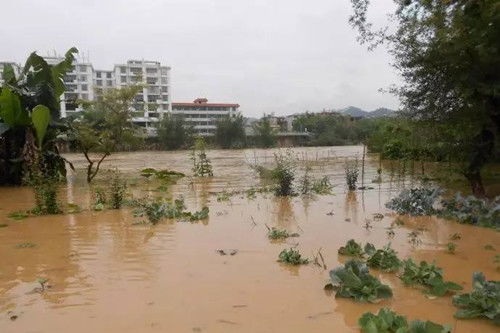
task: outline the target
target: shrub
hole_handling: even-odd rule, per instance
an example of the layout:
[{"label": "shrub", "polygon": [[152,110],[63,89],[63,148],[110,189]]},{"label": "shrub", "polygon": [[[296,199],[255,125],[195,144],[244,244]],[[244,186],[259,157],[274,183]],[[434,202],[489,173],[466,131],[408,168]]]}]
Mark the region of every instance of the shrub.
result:
[{"label": "shrub", "polygon": [[272,171],[272,179],[276,184],[274,190],[276,196],[290,196],[295,195],[295,191],[293,189],[293,183],[295,175],[296,162],[292,155],[291,151],[287,151],[286,153],[278,153],[274,154],[276,166]]},{"label": "shrub", "polygon": [[493,321],[496,325],[500,325],[500,281],[486,281],[484,274],[480,272],[475,272],[473,275],[472,288],[473,286],[472,292],[459,295],[455,295],[453,298],[453,304],[461,309],[455,313],[455,317],[462,319],[481,318],[485,318]]},{"label": "shrub", "polygon": [[35,198],[35,206],[31,212],[36,215],[58,214],[63,213],[59,206],[57,194],[58,186],[59,184],[58,179],[45,175],[40,171],[35,171],[37,172],[32,172],[31,177],[28,181],[28,184],[32,186]]},{"label": "shrub", "polygon": [[274,227],[269,228],[266,224],[268,231],[267,235],[269,239],[274,240],[280,240],[285,239],[291,237],[299,237],[299,233],[289,233],[287,230],[283,229],[278,229]]},{"label": "shrub", "polygon": [[297,265],[308,264],[310,260],[306,258],[302,258],[301,254],[296,250],[292,249],[286,250],[288,249],[284,249],[284,250],[280,252],[278,262],[280,262],[293,265]]},{"label": "shrub", "polygon": [[359,173],[358,162],[357,158],[356,160],[350,161],[346,161],[344,166],[346,183],[349,190],[352,191],[356,189],[356,185]]},{"label": "shrub", "polygon": [[193,167],[192,169],[195,176],[200,177],[209,177],[213,176],[213,172],[211,163],[206,154],[206,144],[204,138],[198,137],[196,140],[192,153],[191,158],[193,162]]},{"label": "shrub", "polygon": [[347,256],[356,257],[361,257],[364,255],[364,251],[361,245],[362,244],[357,243],[354,239],[349,239],[351,240],[347,241],[346,245],[339,248],[338,250],[338,254]]},{"label": "shrub", "polygon": [[118,209],[122,207],[124,199],[126,194],[127,184],[126,182],[120,175],[116,170],[112,176],[109,195],[111,208]]},{"label": "shrub", "polygon": [[433,188],[416,188],[412,189],[405,189],[396,197],[386,203],[386,207],[395,211],[399,214],[408,214],[414,216],[431,215],[435,213],[434,205],[437,199],[443,192],[441,189]]},{"label": "shrub", "polygon": [[457,220],[458,222],[489,227],[500,228],[500,197],[490,200],[477,198],[473,196],[463,197],[459,193],[453,198],[441,200],[442,209],[439,211],[439,215],[444,218]]},{"label": "shrub", "polygon": [[99,187],[94,187],[93,190],[92,194],[93,200],[93,210],[100,211],[104,209],[106,204],[107,204],[106,194],[103,188]]},{"label": "shrub", "polygon": [[363,263],[357,260],[349,260],[344,265],[336,268],[329,273],[331,282],[325,286],[325,289],[332,289],[336,291],[336,297],[348,298],[352,298],[358,301],[367,302],[376,302],[380,299],[386,299],[392,297],[392,291],[390,287],[381,283],[379,279],[369,274],[368,267]]}]

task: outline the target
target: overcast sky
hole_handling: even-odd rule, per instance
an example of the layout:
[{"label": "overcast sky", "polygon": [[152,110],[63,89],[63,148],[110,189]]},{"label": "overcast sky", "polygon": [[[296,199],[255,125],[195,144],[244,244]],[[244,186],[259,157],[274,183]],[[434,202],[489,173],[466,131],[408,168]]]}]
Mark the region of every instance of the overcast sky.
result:
[{"label": "overcast sky", "polygon": [[[130,59],[157,60],[172,67],[172,86],[173,101],[190,101],[197,97],[205,97],[214,102],[238,102],[245,116],[258,116],[263,113],[290,114],[307,110],[316,111],[325,108],[340,108],[352,105],[371,110],[380,107],[397,108],[399,104],[395,97],[377,91],[397,82],[398,78],[389,64],[391,59],[382,49],[371,52],[356,43],[356,34],[347,23],[351,10],[349,0],[27,0],[2,1],[2,28],[0,32],[0,61],[23,62],[28,54],[35,49],[42,56],[53,50],[63,54],[71,45],[88,54],[96,69],[111,69],[114,63],[123,63]],[[381,21],[392,6],[392,0],[377,0],[372,10],[374,21]]]}]

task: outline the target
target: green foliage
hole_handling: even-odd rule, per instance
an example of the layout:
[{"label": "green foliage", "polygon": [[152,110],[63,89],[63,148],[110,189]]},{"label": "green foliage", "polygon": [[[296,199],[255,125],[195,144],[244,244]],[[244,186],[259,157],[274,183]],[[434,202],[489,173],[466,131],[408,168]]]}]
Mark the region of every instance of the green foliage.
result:
[{"label": "green foliage", "polygon": [[266,224],[266,226],[268,230],[267,237],[271,240],[282,240],[286,239],[290,237],[299,237],[299,233],[289,233],[288,231],[284,229],[280,229],[273,227],[269,228]]},{"label": "green foliage", "polygon": [[[142,90],[142,86],[127,86],[127,87],[107,89],[102,91],[98,99],[94,102],[89,102],[81,101],[84,107],[84,111],[79,113],[70,123],[71,129],[70,138],[82,152],[87,162],[87,182],[90,183],[98,173],[101,163],[113,152],[119,150],[126,150],[139,145],[142,141],[144,135],[139,127],[133,124],[131,120],[132,116],[131,111],[134,98],[138,92]],[[91,153],[101,155],[97,158],[92,158]]]},{"label": "green foliage", "polygon": [[500,281],[486,281],[484,274],[476,271],[473,275],[472,288],[473,286],[472,292],[459,295],[455,295],[453,298],[453,304],[461,309],[455,313],[455,317],[462,319],[481,318],[485,318],[490,320],[497,325],[500,325]]},{"label": "green foliage", "polygon": [[229,201],[232,195],[232,194],[224,190],[224,191],[217,193],[217,200],[218,202],[222,202]]},{"label": "green foliage", "polygon": [[429,264],[425,261],[421,261],[419,266],[411,259],[403,260],[402,272],[399,278],[407,285],[421,285],[429,288],[428,293],[434,296],[443,296],[449,292],[454,292],[458,290],[462,290],[461,286],[455,283],[443,280],[442,269],[433,264]]},{"label": "green foliage", "polygon": [[95,187],[92,189],[93,205],[93,210],[98,211],[100,211],[104,209],[107,202],[106,194],[104,189],[100,187]]},{"label": "green foliage", "polygon": [[58,180],[51,177],[46,176],[41,170],[32,170],[31,177],[25,181],[32,186],[34,194],[35,200],[35,206],[31,212],[36,215],[58,214],[63,213],[59,206],[57,193],[59,184]]},{"label": "green foliage", "polygon": [[396,251],[390,247],[390,243],[381,249],[377,249],[375,252],[369,250],[367,261],[367,265],[372,268],[382,269],[383,271],[392,272],[398,271],[401,265],[401,261],[398,257]]},{"label": "green foliage", "polygon": [[458,192],[454,198],[444,199],[441,202],[442,208],[439,212],[438,215],[445,218],[455,220],[461,223],[471,224],[476,225],[495,228],[500,228],[500,197],[490,200],[477,198],[473,196],[463,197]]},{"label": "green foliage", "polygon": [[310,259],[306,258],[302,258],[302,257],[298,250],[295,250],[291,248],[289,250],[287,249],[282,250],[279,255],[278,262],[284,263],[292,265],[297,265],[308,264]]},{"label": "green foliage", "polygon": [[363,263],[357,260],[348,260],[345,264],[330,271],[330,276],[331,282],[324,287],[327,289],[332,289],[336,291],[336,297],[348,298],[352,298],[357,301],[366,302],[376,302],[381,299],[386,299],[392,297],[392,291],[390,287],[381,283],[377,278],[369,274],[368,267]]},{"label": "green foliage", "polygon": [[357,243],[354,239],[349,239],[351,240],[347,241],[346,245],[339,248],[338,250],[338,254],[347,256],[356,257],[361,257],[364,255],[364,251],[361,245],[362,244]]},{"label": "green foliage", "polygon": [[[372,31],[372,24],[367,20],[369,0],[351,0],[354,11],[348,22],[359,31],[361,42],[369,43],[373,47],[380,44],[386,44],[394,58],[392,63],[404,79],[402,84],[390,90],[400,98],[405,115],[424,131],[432,132],[436,135],[421,136],[433,145],[449,151],[448,155],[452,160],[463,163],[462,173],[468,179],[474,194],[480,196],[485,194],[481,179],[481,170],[492,158],[497,151],[495,147],[500,131],[500,97],[497,90],[500,85],[500,75],[497,69],[500,65],[500,51],[498,40],[500,33],[500,16],[497,1],[423,1],[419,0],[397,1],[387,26],[377,31]],[[408,140],[410,144],[416,141]]]},{"label": "green foliage", "polygon": [[456,243],[450,242],[449,241],[446,245],[446,249],[448,253],[453,254],[455,254],[456,248],[457,247]]},{"label": "green foliage", "polygon": [[114,171],[111,177],[111,181],[109,193],[109,202],[112,209],[119,209],[122,207],[126,193],[127,188],[127,184],[125,180],[121,177],[118,171]]},{"label": "green foliage", "polygon": [[314,177],[310,175],[311,170],[312,170],[310,166],[306,166],[304,176],[300,179],[299,184],[299,192],[304,195],[317,194],[322,195],[331,194],[333,186],[330,182],[329,177],[325,176],[319,179],[315,179]]},{"label": "green foliage", "polygon": [[362,315],[358,321],[358,323],[363,333],[450,333],[452,328],[440,325],[430,321],[425,321],[425,322],[418,320],[412,321],[408,323],[407,318],[396,313],[387,308],[381,308],[377,315],[368,312]]},{"label": "green foliage", "polygon": [[27,242],[26,243],[22,243],[18,244],[15,245],[16,248],[32,248],[36,247],[36,244],[35,243]]},{"label": "green foliage", "polygon": [[232,117],[228,116],[221,119],[217,121],[215,135],[215,140],[216,144],[222,148],[226,149],[231,148],[240,148],[244,146],[246,140],[244,126],[244,121],[242,115],[238,115]]},{"label": "green foliage", "polygon": [[31,116],[32,116],[33,127],[34,127],[37,138],[38,147],[42,149],[42,144],[49,124],[50,118],[50,110],[46,106],[40,105],[36,105],[33,109]]},{"label": "green foliage", "polygon": [[256,137],[256,142],[259,147],[265,148],[269,148],[275,146],[277,141],[276,135],[276,131],[271,125],[270,121],[269,116],[264,115],[261,120],[253,124],[253,129],[255,133]]},{"label": "green foliage", "polygon": [[346,183],[349,190],[352,191],[356,189],[356,185],[359,173],[358,160],[357,162],[357,159],[353,161],[346,161],[344,166]]},{"label": "green foliage", "polygon": [[174,115],[165,115],[162,120],[158,124],[157,133],[158,137],[158,141],[161,148],[169,150],[174,150],[186,147],[190,147],[193,142],[193,128],[188,124],[186,122],[182,116]]},{"label": "green foliage", "polygon": [[209,214],[209,207],[203,207],[202,210],[192,213],[184,210],[186,209],[183,198],[175,199],[173,203],[159,199],[155,200],[150,200],[145,198],[134,201],[133,204],[136,208],[134,211],[134,216],[139,217],[146,216],[149,222],[154,225],[164,218],[173,219],[186,219],[190,221],[196,221],[208,218]]},{"label": "green foliage", "polygon": [[185,212],[184,215],[191,221],[195,221],[207,219],[209,216],[209,208],[207,207],[203,207],[202,210],[194,212],[195,213]]},{"label": "green foliage", "polygon": [[295,176],[296,162],[290,150],[285,153],[280,152],[274,154],[275,162],[276,166],[271,170],[272,179],[275,183],[274,192],[276,196],[291,196],[296,194],[293,188],[293,183]]},{"label": "green foliage", "polygon": [[399,214],[408,214],[413,216],[430,215],[434,214],[436,212],[434,205],[437,199],[443,192],[441,189],[433,188],[414,188],[412,189],[405,189],[396,197],[386,203],[386,207],[395,211]]},{"label": "green foliage", "polygon": [[205,149],[206,149],[206,145],[205,141],[202,137],[198,137],[195,142],[195,144],[191,156],[193,162],[193,166],[192,171],[196,177],[212,177],[213,173],[212,166],[210,161],[207,157]]}]

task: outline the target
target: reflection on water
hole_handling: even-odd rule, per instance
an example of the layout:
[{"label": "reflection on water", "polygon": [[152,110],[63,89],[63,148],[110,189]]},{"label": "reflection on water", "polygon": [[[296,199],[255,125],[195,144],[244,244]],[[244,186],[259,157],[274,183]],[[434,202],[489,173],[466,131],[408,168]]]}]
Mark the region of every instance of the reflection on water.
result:
[{"label": "reflection on water", "polygon": [[[275,262],[282,249],[296,246],[304,256],[311,258],[320,247],[329,270],[341,263],[336,249],[352,238],[382,246],[390,241],[401,256],[437,262],[444,270],[446,278],[462,284],[469,289],[472,271],[484,271],[489,279],[500,279],[491,260],[494,253],[485,252],[483,244],[500,244],[500,235],[490,230],[462,225],[429,217],[402,219],[405,225],[396,227],[394,237],[389,239],[385,231],[397,217],[389,214],[380,221],[374,221],[369,234],[363,227],[365,219],[373,219],[373,213],[388,213],[383,204],[401,189],[419,182],[412,175],[420,174],[419,168],[407,163],[404,176],[398,174],[399,165],[383,164],[382,182],[371,183],[378,178],[379,161],[377,156],[368,154],[365,161],[364,184],[369,189],[351,192],[345,189],[343,164],[346,158],[361,157],[362,147],[327,147],[294,149],[301,162],[312,165],[314,176],[328,175],[335,186],[333,195],[311,197],[276,198],[271,194],[259,195],[254,200],[236,194],[227,202],[217,202],[215,192],[242,190],[258,185],[260,181],[248,166],[248,161],[272,164],[274,150],[208,151],[216,176],[208,179],[184,178],[165,192],[154,191],[159,185],[152,180],[140,179],[137,170],[145,167],[166,168],[189,173],[191,168],[188,152],[148,152],[113,154],[104,167],[117,167],[128,174],[137,185],[131,188],[135,196],[184,197],[189,210],[198,210],[205,206],[210,206],[210,220],[195,223],[166,221],[154,227],[131,224],[136,220],[129,209],[95,212],[86,210],[78,214],[37,217],[15,222],[6,217],[10,211],[29,208],[33,205],[32,193],[27,188],[0,188],[0,223],[7,221],[8,227],[0,229],[0,332],[65,332],[71,322],[71,332],[191,332],[195,329],[204,332],[331,332],[357,332],[357,319],[363,313],[387,305],[413,318],[423,318],[453,325],[456,332],[495,332],[496,328],[484,321],[456,321],[449,296],[429,301],[419,290],[403,287],[395,275],[374,273],[393,287],[395,298],[376,305],[361,304],[325,295],[323,288],[328,272],[313,266],[290,267]],[[70,175],[68,185],[61,189],[61,196],[86,208],[91,204],[91,195],[80,174]],[[266,225],[298,232],[300,237],[281,242],[270,242],[266,236]],[[453,232],[462,234],[455,256],[446,253],[445,246]],[[408,232],[422,228],[422,244],[415,248],[408,244]],[[48,278],[51,288],[42,293],[36,292],[38,278]],[[235,256],[220,256],[216,249],[239,249]],[[84,166],[80,155],[68,155],[78,168]],[[15,322],[8,319],[7,310],[20,315]],[[16,248],[21,243],[37,244],[31,248]]]}]

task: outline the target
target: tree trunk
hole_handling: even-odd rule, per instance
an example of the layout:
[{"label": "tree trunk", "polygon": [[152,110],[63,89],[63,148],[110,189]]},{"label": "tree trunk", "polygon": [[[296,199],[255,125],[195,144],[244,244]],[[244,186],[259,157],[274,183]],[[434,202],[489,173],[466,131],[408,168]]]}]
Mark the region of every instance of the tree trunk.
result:
[{"label": "tree trunk", "polygon": [[486,192],[483,185],[482,180],[481,174],[479,170],[475,170],[475,171],[466,172],[465,176],[469,182],[472,192],[473,195],[477,197],[483,198],[486,196]]}]

